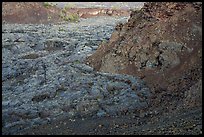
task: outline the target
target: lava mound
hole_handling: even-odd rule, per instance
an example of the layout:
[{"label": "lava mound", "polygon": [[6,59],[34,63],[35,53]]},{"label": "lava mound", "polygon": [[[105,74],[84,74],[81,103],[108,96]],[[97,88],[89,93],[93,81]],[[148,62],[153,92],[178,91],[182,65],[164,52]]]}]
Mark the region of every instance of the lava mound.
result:
[{"label": "lava mound", "polygon": [[[196,83],[202,78],[201,73],[202,75],[202,3],[197,2],[187,3],[181,3],[163,2],[161,3],[152,2],[148,3],[145,3],[143,8],[138,11],[134,11],[133,10],[127,23],[117,25],[109,41],[101,44],[95,53],[87,58],[86,63],[93,67],[98,71],[115,73],[128,74],[138,76],[147,82],[153,93],[163,92],[173,94],[180,97],[184,97],[185,91],[190,89],[190,87]],[[192,104],[192,102],[188,104]]]}]

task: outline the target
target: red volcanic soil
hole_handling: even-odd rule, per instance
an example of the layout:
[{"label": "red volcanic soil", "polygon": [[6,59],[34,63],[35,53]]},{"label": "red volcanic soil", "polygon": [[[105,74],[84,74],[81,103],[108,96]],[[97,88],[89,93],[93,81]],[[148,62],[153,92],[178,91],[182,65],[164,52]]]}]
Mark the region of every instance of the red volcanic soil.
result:
[{"label": "red volcanic soil", "polygon": [[[33,2],[3,2],[2,7],[2,21],[4,21],[8,23],[35,23],[33,24],[40,23],[44,23],[55,22],[59,21],[60,17],[59,16],[60,9],[53,7],[45,8],[41,2],[37,3]],[[51,20],[49,22],[48,20],[48,16],[51,16]]]},{"label": "red volcanic soil", "polygon": [[[43,2],[3,2],[2,7],[2,21],[8,23],[23,23],[21,24],[28,23],[36,24],[40,23],[44,24],[51,23],[55,23],[63,21],[63,20],[60,16],[62,9],[55,6],[51,6],[47,7],[43,6]],[[123,9],[113,9],[93,8],[81,8],[73,7],[75,8],[70,8],[66,10],[66,14],[76,14],[80,17],[83,18],[87,18],[95,16],[129,16],[130,14],[131,13],[127,10]]]},{"label": "red volcanic soil", "polygon": [[132,12],[127,23],[117,25],[109,41],[100,45],[95,54],[88,57],[86,63],[93,67],[98,71],[133,75],[138,76],[144,80],[151,89],[154,96],[151,104],[153,108],[161,109],[166,108],[164,109],[170,112],[176,109],[180,106],[190,107],[197,106],[202,106],[202,87],[201,82],[198,84],[202,79],[202,3],[170,3],[166,2],[160,3],[153,2],[149,3],[145,3],[144,7],[139,11]]}]

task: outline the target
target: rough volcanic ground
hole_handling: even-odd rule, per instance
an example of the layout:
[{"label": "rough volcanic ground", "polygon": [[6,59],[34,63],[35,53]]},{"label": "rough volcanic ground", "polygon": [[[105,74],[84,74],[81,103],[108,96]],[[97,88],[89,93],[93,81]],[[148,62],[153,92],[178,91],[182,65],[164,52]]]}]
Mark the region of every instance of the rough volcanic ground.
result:
[{"label": "rough volcanic ground", "polygon": [[[60,10],[59,8],[53,7],[49,7],[49,9],[43,6],[43,3],[41,2],[3,2],[2,5],[2,22],[13,23],[26,23],[24,24],[33,23],[47,23],[56,22],[60,21],[60,15],[59,17]],[[52,19],[48,20],[48,16],[52,17],[50,18]]]},{"label": "rough volcanic ground", "polygon": [[[117,25],[110,39],[107,43],[102,43],[95,53],[87,59],[87,63],[94,67],[97,70],[104,72],[127,74],[138,76],[146,81],[151,89],[152,93],[158,97],[157,93],[174,95],[183,98],[186,91],[192,86],[202,79],[202,7],[202,3],[147,3],[140,11],[132,12],[131,16],[127,23]],[[196,98],[198,104],[201,103],[201,99],[197,100]],[[201,95],[200,92],[195,94]],[[189,105],[194,105],[189,102]]]},{"label": "rough volcanic ground", "polygon": [[[2,134],[64,134],[68,135],[75,134],[139,134],[153,134],[157,135],[164,134],[185,134],[193,135],[202,134],[202,62],[202,46],[202,22],[201,13],[202,9],[200,3],[188,4],[184,3],[162,4],[150,3],[145,5],[141,12],[133,12],[128,22],[126,17],[99,17],[84,19],[77,23],[64,23],[45,25],[41,24],[2,24]],[[88,64],[93,66],[93,68],[83,63],[88,56]],[[157,29],[158,33],[154,33],[155,25]],[[179,30],[172,34],[172,29]],[[144,62],[142,61],[142,57],[147,58]],[[164,74],[167,79],[160,77]],[[187,29],[183,32],[182,26]],[[154,55],[158,50],[159,55]],[[179,23],[175,26],[175,20]],[[134,66],[129,65],[131,61]],[[164,9],[171,9],[165,12]],[[130,43],[135,41],[135,45]],[[131,55],[129,51],[134,51]],[[104,43],[99,46],[100,42]],[[183,18],[178,18],[182,15]],[[133,57],[137,55],[140,57]]]},{"label": "rough volcanic ground", "polygon": [[88,117],[96,117],[120,115],[125,112],[133,112],[138,109],[148,107],[148,99],[151,95],[149,89],[142,80],[132,76],[116,74],[102,73],[94,71],[92,68],[82,63],[87,56],[93,53],[101,42],[109,39],[114,27],[117,23],[127,21],[127,17],[114,18],[110,17],[97,17],[95,18],[85,19],[78,23],[73,23],[56,25],[10,24],[4,24],[2,27],[2,125],[3,134],[16,134],[19,132],[35,125],[44,124],[52,121],[63,115],[69,118]]},{"label": "rough volcanic ground", "polygon": [[92,7],[86,3],[81,4],[86,6],[87,7],[72,6],[68,8],[64,9],[60,8],[56,6],[47,6],[47,7],[43,5],[43,2],[3,2],[2,7],[2,23],[11,23],[30,24],[28,23],[37,24],[43,24],[56,23],[64,21],[64,20],[61,16],[61,15],[65,15],[69,16],[76,15],[80,18],[88,18],[98,16],[129,16],[130,12],[129,9],[121,9],[120,7],[116,9],[107,7],[103,8],[96,7]]},{"label": "rough volcanic ground", "polygon": [[162,113],[167,112],[171,113],[180,109],[185,108],[185,109],[197,106],[202,107],[202,83],[201,85],[202,77],[202,3],[153,3],[146,3],[143,8],[139,11],[132,12],[128,21],[128,23],[117,25],[109,41],[100,45],[96,52],[91,56],[87,58],[87,63],[93,67],[98,71],[133,75],[138,76],[145,81],[153,94],[151,104],[150,110],[156,110]]},{"label": "rough volcanic ground", "polygon": [[67,119],[69,118],[62,118],[48,124],[44,125],[37,126],[20,133],[18,134],[31,135],[198,135],[202,134],[202,108],[198,107],[192,109],[180,110],[179,112],[162,115],[154,114],[142,115],[144,114],[139,115],[135,113],[123,115],[115,117],[89,118],[83,119],[79,118],[72,120]]}]

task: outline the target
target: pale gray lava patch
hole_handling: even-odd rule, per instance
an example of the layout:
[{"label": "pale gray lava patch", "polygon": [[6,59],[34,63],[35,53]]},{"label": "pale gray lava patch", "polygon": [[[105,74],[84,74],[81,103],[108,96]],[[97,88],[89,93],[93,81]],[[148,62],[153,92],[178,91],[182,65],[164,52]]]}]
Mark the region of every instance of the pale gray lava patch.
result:
[{"label": "pale gray lava patch", "polygon": [[143,81],[135,77],[126,75],[103,73],[94,71],[93,68],[81,63],[89,55],[93,53],[101,42],[109,39],[116,23],[127,21],[127,17],[120,18],[106,17],[88,18],[78,23],[64,23],[56,25],[52,24],[48,25],[35,25],[29,24],[25,25],[17,24],[6,24],[2,25],[2,126],[3,134],[15,134],[32,126],[43,124],[55,119],[59,116],[65,116],[70,118],[79,117],[98,117],[119,115],[126,111],[132,112],[138,109],[147,107],[149,102],[150,92]]}]

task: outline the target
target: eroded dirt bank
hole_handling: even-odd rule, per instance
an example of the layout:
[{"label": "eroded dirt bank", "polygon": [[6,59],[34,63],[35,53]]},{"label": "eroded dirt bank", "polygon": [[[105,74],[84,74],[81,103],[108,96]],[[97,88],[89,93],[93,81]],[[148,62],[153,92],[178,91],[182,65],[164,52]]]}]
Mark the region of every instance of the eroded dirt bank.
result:
[{"label": "eroded dirt bank", "polygon": [[96,7],[88,8],[90,7],[81,8],[83,7],[78,7],[60,8],[56,6],[45,6],[43,2],[3,2],[2,7],[2,21],[8,23],[13,23],[30,24],[28,23],[35,24],[41,24],[56,23],[64,21],[64,20],[61,15],[68,15],[72,19],[75,15],[79,18],[87,18],[99,16],[129,16],[131,12],[127,9],[123,9],[117,8],[118,9],[110,8],[100,8]]},{"label": "eroded dirt bank", "polygon": [[[101,44],[96,53],[89,57],[88,56],[87,62],[97,70],[104,72],[127,74],[138,76],[146,81],[151,89],[153,94],[155,95],[154,103],[167,106],[173,103],[166,100],[181,100],[185,102],[185,106],[201,105],[201,90],[193,90],[190,92],[186,92],[189,90],[202,79],[202,3],[150,3],[146,3],[140,11],[132,12],[128,23],[116,25],[115,32],[113,32],[110,40],[106,43]],[[191,100],[187,98],[187,94],[192,94]],[[175,101],[176,105],[180,105],[181,102]]]}]

